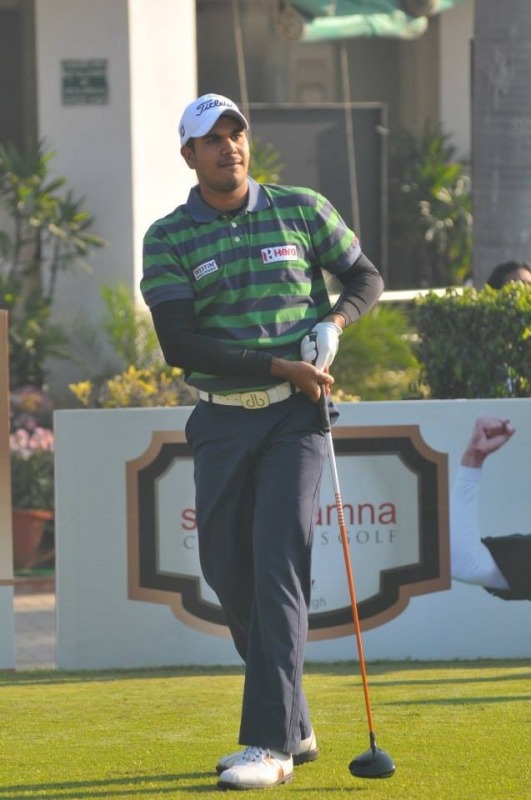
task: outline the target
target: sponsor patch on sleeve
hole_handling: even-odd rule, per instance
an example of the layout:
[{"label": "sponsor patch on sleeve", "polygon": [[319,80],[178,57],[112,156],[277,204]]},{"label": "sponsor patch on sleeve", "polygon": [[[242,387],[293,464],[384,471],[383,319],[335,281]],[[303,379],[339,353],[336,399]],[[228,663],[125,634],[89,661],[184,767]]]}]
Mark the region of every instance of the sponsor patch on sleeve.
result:
[{"label": "sponsor patch on sleeve", "polygon": [[266,264],[275,262],[286,261],[294,261],[298,260],[297,245],[282,244],[277,246],[268,247],[261,250],[262,261]]},{"label": "sponsor patch on sleeve", "polygon": [[199,265],[192,270],[195,280],[198,281],[202,278],[209,274],[218,270],[218,266],[215,260],[213,259],[209,261]]}]

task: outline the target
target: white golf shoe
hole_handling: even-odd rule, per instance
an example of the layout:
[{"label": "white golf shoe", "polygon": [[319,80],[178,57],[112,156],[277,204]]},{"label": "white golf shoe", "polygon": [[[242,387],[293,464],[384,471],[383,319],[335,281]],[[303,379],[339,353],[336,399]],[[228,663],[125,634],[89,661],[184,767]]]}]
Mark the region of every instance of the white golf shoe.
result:
[{"label": "white golf shoe", "polygon": [[293,779],[293,758],[289,753],[257,747],[248,747],[241,753],[237,764],[236,764],[220,773],[218,784],[219,789],[233,789],[238,790],[266,788],[289,782]]},{"label": "white golf shoe", "polygon": [[[319,752],[314,731],[312,730],[310,736],[301,740],[298,752],[293,755],[293,764],[296,766],[316,760],[318,758]],[[219,759],[216,768],[218,774],[241,763],[245,750],[232,753]]]}]

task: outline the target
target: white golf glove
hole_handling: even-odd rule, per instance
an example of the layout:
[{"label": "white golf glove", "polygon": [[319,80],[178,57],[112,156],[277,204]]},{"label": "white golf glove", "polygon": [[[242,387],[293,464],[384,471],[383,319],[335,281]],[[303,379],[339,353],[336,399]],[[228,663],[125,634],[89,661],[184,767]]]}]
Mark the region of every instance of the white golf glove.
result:
[{"label": "white golf glove", "polygon": [[313,364],[319,369],[325,369],[331,365],[337,353],[339,342],[339,337],[343,330],[333,322],[329,321],[327,322],[319,322],[312,328],[310,334],[305,336],[301,343],[301,352],[302,360]]}]

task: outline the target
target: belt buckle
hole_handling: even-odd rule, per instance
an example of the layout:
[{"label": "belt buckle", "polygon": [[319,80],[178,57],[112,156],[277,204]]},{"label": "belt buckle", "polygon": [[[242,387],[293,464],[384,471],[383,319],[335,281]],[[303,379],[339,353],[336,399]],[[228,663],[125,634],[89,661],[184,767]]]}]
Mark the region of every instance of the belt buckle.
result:
[{"label": "belt buckle", "polygon": [[264,408],[270,405],[269,397],[266,391],[255,391],[251,392],[247,392],[241,393],[241,403],[244,408],[252,410]]}]

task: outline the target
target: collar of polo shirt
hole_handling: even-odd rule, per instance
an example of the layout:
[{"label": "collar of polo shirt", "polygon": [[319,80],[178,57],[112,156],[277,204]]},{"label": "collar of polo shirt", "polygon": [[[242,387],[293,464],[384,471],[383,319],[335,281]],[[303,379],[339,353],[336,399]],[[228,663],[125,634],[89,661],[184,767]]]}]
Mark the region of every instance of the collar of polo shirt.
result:
[{"label": "collar of polo shirt", "polygon": [[[194,221],[199,222],[210,222],[221,216],[224,212],[214,209],[206,204],[199,193],[197,185],[190,192],[187,202],[187,208]],[[248,199],[245,209],[247,213],[266,209],[270,206],[270,202],[263,188],[252,178],[248,177],[249,192]]]}]

